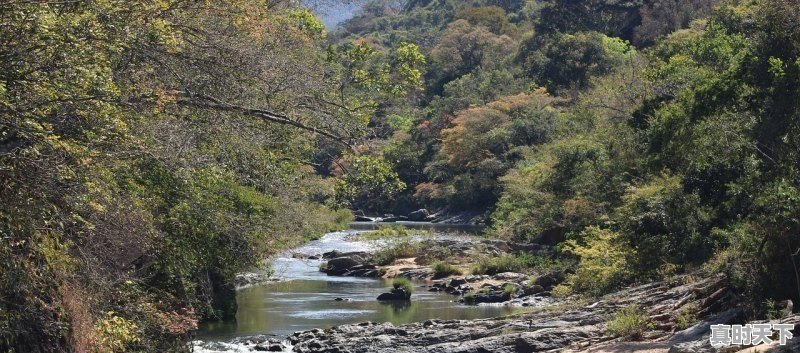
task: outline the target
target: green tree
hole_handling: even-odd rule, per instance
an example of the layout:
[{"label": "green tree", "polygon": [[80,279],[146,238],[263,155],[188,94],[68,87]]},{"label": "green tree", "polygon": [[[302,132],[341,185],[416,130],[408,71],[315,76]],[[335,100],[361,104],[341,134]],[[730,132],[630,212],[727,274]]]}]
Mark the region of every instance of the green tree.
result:
[{"label": "green tree", "polygon": [[368,211],[381,210],[390,203],[394,196],[406,187],[388,162],[384,160],[366,155],[347,157],[340,162],[342,175],[336,186],[336,198],[340,204],[347,205],[354,209],[360,209]]}]

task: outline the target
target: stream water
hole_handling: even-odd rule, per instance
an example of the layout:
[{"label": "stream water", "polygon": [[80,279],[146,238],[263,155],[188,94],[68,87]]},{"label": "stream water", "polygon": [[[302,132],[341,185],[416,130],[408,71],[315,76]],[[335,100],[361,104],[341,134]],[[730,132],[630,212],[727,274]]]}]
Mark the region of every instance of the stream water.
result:
[{"label": "stream water", "polygon": [[[295,332],[344,324],[369,321],[399,324],[423,321],[430,319],[474,319],[500,316],[510,314],[515,309],[502,306],[468,306],[455,302],[458,298],[448,294],[427,291],[422,282],[417,282],[411,303],[380,303],[375,298],[381,293],[386,292],[390,285],[390,280],[328,276],[317,269],[323,260],[304,260],[293,258],[292,253],[314,255],[336,250],[344,252],[372,250],[378,243],[358,240],[354,235],[364,230],[352,230],[330,233],[297,249],[285,253],[273,260],[273,269],[284,281],[242,288],[237,291],[238,312],[235,322],[203,324],[197,335],[196,351],[212,352],[201,348],[214,343],[230,342],[238,337],[266,334],[285,337]],[[240,352],[234,345],[216,344],[215,347],[231,347],[227,351],[216,348],[213,352]],[[364,224],[353,224],[353,228],[366,228]],[[465,235],[438,235],[444,237]],[[343,297],[345,301],[335,301]]]}]

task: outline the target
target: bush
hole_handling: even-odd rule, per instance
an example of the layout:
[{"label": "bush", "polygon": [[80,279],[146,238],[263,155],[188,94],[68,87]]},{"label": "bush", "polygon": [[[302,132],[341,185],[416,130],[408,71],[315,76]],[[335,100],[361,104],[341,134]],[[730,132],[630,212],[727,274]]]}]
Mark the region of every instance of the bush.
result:
[{"label": "bush", "polygon": [[513,294],[517,292],[518,287],[513,284],[509,283],[503,286],[503,293],[506,298],[510,298]]},{"label": "bush", "polygon": [[614,68],[618,66],[635,51],[624,41],[596,32],[579,32],[572,34],[557,34],[548,36],[542,35],[532,36],[521,44],[518,52],[517,59],[530,77],[543,84],[552,92],[572,88],[585,88],[589,86],[591,78],[608,73]]},{"label": "bush", "polygon": [[449,264],[440,261],[433,264],[432,269],[434,273],[433,279],[438,279],[454,275],[461,275],[462,273],[461,269]]},{"label": "bush", "polygon": [[391,238],[400,238],[413,236],[415,232],[408,228],[403,226],[380,226],[377,230],[366,233],[359,235],[359,238],[369,240],[375,240]]},{"label": "bush", "polygon": [[700,309],[699,305],[695,302],[691,302],[682,307],[679,311],[676,317],[676,326],[679,330],[683,330],[688,328],[692,326],[698,322],[698,313]]},{"label": "bush", "polygon": [[636,245],[631,259],[631,268],[644,277],[658,278],[660,268],[665,264],[686,264],[699,263],[709,258],[718,242],[709,235],[713,221],[711,210],[703,204],[699,194],[685,192],[683,183],[680,177],[664,175],[657,177],[643,185],[629,189],[623,197],[623,204],[616,211],[620,229],[626,243]]},{"label": "bush", "polygon": [[412,282],[408,279],[403,277],[397,277],[393,279],[392,284],[394,289],[399,289],[401,288],[405,290],[408,295],[412,294],[413,292],[413,286]]},{"label": "bush", "polygon": [[529,241],[542,232],[554,228],[563,228],[569,233],[577,233],[586,225],[600,224],[607,206],[599,200],[606,200],[609,195],[615,195],[621,183],[615,182],[603,176],[611,175],[614,171],[609,149],[600,138],[579,136],[564,139],[542,146],[528,156],[513,169],[502,178],[504,192],[492,215],[493,227],[500,237],[520,241]]},{"label": "bush", "polygon": [[626,249],[622,246],[619,234],[613,231],[589,226],[580,236],[587,241],[585,245],[579,244],[573,240],[567,242],[565,250],[579,257],[580,261],[576,272],[568,278],[567,283],[573,291],[586,293],[594,295],[601,295],[617,288],[628,280],[630,275],[627,269]]},{"label": "bush", "polygon": [[420,243],[406,239],[396,241],[372,255],[372,259],[376,264],[384,266],[392,264],[396,259],[414,257],[418,254],[420,247]]},{"label": "bush", "polygon": [[553,288],[552,292],[552,296],[555,298],[565,298],[573,294],[572,287],[568,284],[563,283],[558,285],[557,285]]},{"label": "bush", "polygon": [[469,292],[464,293],[462,297],[463,301],[468,304],[473,304],[475,303],[476,293],[472,291],[467,291]]},{"label": "bush", "polygon": [[640,308],[632,306],[623,309],[616,313],[615,317],[610,321],[608,323],[608,332],[613,335],[624,337],[628,339],[636,340],[641,339],[645,331],[654,328],[654,325],[645,312]]},{"label": "bush", "polygon": [[506,272],[520,272],[532,266],[532,264],[536,261],[533,255],[525,253],[518,254],[520,255],[505,254],[500,256],[480,259],[471,269],[472,274],[482,274],[491,275]]},{"label": "bush", "polygon": [[417,254],[416,263],[420,265],[425,265],[439,262],[444,259],[445,260],[449,258],[453,255],[453,250],[433,240],[424,240],[419,243],[419,250],[425,249]]}]

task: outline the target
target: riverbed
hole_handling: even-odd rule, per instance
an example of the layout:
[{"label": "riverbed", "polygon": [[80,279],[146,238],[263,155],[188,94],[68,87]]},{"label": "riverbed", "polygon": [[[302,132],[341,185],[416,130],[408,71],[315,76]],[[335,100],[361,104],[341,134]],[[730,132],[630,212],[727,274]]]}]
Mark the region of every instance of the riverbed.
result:
[{"label": "riverbed", "polygon": [[[396,325],[433,319],[475,319],[501,316],[513,313],[516,309],[505,306],[469,306],[457,302],[458,297],[440,292],[429,292],[425,282],[416,282],[412,302],[386,303],[378,302],[375,298],[389,288],[390,280],[381,279],[327,276],[318,270],[323,260],[298,259],[309,255],[316,255],[335,250],[343,252],[373,250],[381,244],[375,241],[360,240],[356,235],[365,231],[353,229],[325,234],[319,239],[282,254],[272,261],[272,270],[282,281],[242,288],[237,291],[238,312],[235,323],[209,323],[201,326],[194,346],[196,352],[250,352],[235,343],[243,337],[262,335],[273,335],[278,338],[285,338],[294,332],[360,322],[389,322]],[[463,232],[458,235],[439,233],[427,236],[454,237],[466,237]],[[354,224],[354,228],[365,228]],[[306,256],[294,256],[301,253]]]}]

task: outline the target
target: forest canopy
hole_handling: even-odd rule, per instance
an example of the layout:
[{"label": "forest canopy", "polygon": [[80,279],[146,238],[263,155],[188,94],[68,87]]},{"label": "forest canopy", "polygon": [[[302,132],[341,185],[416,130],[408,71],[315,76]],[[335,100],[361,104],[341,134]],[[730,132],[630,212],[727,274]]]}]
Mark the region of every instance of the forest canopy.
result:
[{"label": "forest canopy", "polygon": [[752,314],[763,313],[763,300],[800,299],[797,260],[799,215],[798,208],[798,75],[800,68],[798,33],[800,6],[789,0],[724,1],[701,0],[587,1],[534,0],[528,1],[406,1],[402,7],[374,0],[330,35],[335,42],[357,39],[385,48],[399,41],[416,42],[428,59],[424,94],[416,100],[383,107],[375,119],[406,116],[410,123],[391,128],[368,150],[391,163],[407,189],[394,195],[394,206],[383,205],[397,214],[420,208],[452,211],[467,210],[483,212],[488,237],[527,242],[555,234],[561,236],[560,255],[579,261],[561,291],[599,295],[626,285],[695,272],[724,273]]},{"label": "forest canopy", "polygon": [[424,208],[443,213],[473,212],[486,227],[485,237],[525,243],[556,234],[557,256],[565,259],[567,278],[559,293],[598,296],[628,285],[689,273],[722,273],[751,317],[764,317],[764,300],[800,300],[800,139],[800,6],[794,0],[469,0],[364,1],[354,17],[328,30],[312,9],[336,1],[230,0],[86,1],[15,1],[0,3],[0,352],[132,352],[183,351],[199,320],[229,320],[235,313],[235,274],[263,265],[268,256],[345,224],[355,211],[401,214]]},{"label": "forest canopy", "polygon": [[324,26],[311,11],[282,1],[96,1],[0,3],[0,232],[0,350],[5,352],[108,351],[161,351],[184,348],[184,341],[200,318],[229,318],[236,312],[232,280],[236,273],[256,265],[268,255],[348,221],[350,213],[325,206],[333,205],[334,181],[317,174],[317,145],[333,145],[336,151],[349,151],[363,135],[379,102],[399,95],[419,84],[418,61],[423,60],[413,45],[398,45],[395,52],[379,52],[360,46],[338,46],[326,51]]}]

